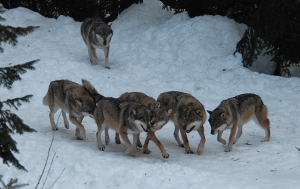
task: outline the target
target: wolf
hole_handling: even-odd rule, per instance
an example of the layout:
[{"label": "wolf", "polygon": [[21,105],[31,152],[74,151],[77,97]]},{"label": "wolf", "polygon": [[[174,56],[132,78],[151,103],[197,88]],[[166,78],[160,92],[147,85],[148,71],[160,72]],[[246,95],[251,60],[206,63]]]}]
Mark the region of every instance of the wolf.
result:
[{"label": "wolf", "polygon": [[[152,140],[159,148],[164,158],[169,158],[169,155],[162,144],[157,138],[155,134],[156,131],[160,129],[169,121],[169,117],[172,111],[172,109],[168,110],[153,98],[143,93],[139,92],[129,92],[122,94],[118,99],[123,102],[137,102],[149,107],[152,112],[152,115],[150,123],[151,127],[148,132],[147,135],[145,142],[144,141],[143,152],[144,154],[148,154],[151,152],[148,147],[149,141],[150,140]],[[116,133],[116,143],[120,143],[118,133]],[[138,146],[142,148],[142,146],[140,141],[138,137]]]},{"label": "wolf", "polygon": [[93,117],[94,111],[96,107],[96,103],[103,98],[91,84],[91,83],[86,80],[82,80],[82,86],[76,83],[68,80],[57,80],[50,82],[47,94],[45,96],[43,99],[43,104],[49,106],[50,110],[50,114],[49,114],[51,126],[53,131],[59,130],[54,121],[54,115],[59,108],[62,110],[62,115],[64,122],[65,127],[69,130],[69,123],[66,116],[66,111],[69,115],[69,118],[72,123],[76,125],[76,131],[75,135],[77,139],[86,140],[86,133],[84,127],[81,123],[84,117],[85,116],[89,116]]},{"label": "wolf", "polygon": [[[187,154],[195,153],[190,149],[188,138],[186,133],[189,133],[194,130],[197,130],[201,138],[197,151],[199,155],[203,152],[204,146],[206,141],[204,133],[204,129],[203,125],[206,120],[206,114],[204,106],[193,96],[190,94],[177,91],[171,91],[165,92],[160,94],[157,100],[159,102],[168,109],[172,109],[172,112],[170,116],[170,120],[174,123],[175,127],[174,136],[179,146],[184,147]],[[182,137],[184,143],[183,144],[179,138],[179,129]]]},{"label": "wolf", "polygon": [[242,128],[245,123],[252,119],[259,125],[264,129],[266,136],[263,142],[270,141],[270,122],[268,118],[268,111],[267,107],[263,102],[260,96],[254,94],[248,93],[246,94],[242,94],[222,101],[220,105],[216,109],[212,111],[207,110],[210,115],[209,120],[208,120],[211,126],[211,134],[214,135],[218,132],[218,136],[217,140],[224,145],[226,144],[226,140],[222,139],[222,135],[223,131],[227,129],[231,129],[228,145],[225,149],[226,153],[232,150],[232,145],[236,143],[242,134]]},{"label": "wolf", "polygon": [[[99,101],[95,110],[94,114],[94,118],[98,128],[98,130],[96,134],[97,142],[99,150],[104,151],[105,147],[102,143],[101,139],[101,135],[102,131],[108,127],[114,130],[120,134],[123,140],[127,146],[127,150],[124,152],[127,154],[133,150],[133,156],[138,157],[137,150],[137,145],[138,135],[143,131],[147,132],[150,128],[151,115],[151,111],[148,107],[143,105],[139,103],[127,102],[122,103],[118,99],[110,97],[105,97]],[[128,138],[127,134],[133,134],[133,146]]]},{"label": "wolf", "polygon": [[97,64],[97,60],[96,49],[99,48],[104,49],[105,61],[105,67],[109,69],[110,69],[109,62],[109,54],[110,42],[113,35],[113,31],[111,28],[111,24],[109,25],[105,23],[102,19],[97,17],[92,17],[94,18],[88,18],[84,20],[81,26],[81,34],[84,41],[88,49],[89,57],[93,65]]}]

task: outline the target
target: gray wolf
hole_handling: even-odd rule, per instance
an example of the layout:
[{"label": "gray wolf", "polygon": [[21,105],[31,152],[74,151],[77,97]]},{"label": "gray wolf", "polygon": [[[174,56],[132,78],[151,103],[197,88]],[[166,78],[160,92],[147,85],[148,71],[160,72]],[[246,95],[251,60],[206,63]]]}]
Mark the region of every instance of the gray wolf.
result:
[{"label": "gray wolf", "polygon": [[[198,131],[201,138],[197,151],[200,156],[204,148],[205,142],[206,141],[204,133],[204,129],[203,125],[206,120],[206,114],[204,106],[194,97],[190,94],[177,91],[171,91],[165,92],[160,94],[157,100],[159,102],[168,109],[172,109],[172,112],[170,116],[170,120],[174,123],[175,127],[174,136],[179,146],[184,147],[187,154],[195,153],[190,149],[188,138],[186,133],[189,133],[194,130]],[[184,143],[183,144],[179,138],[179,129],[181,134]]]},{"label": "gray wolf", "polygon": [[[133,155],[138,157],[137,150],[137,145],[138,135],[143,131],[147,132],[150,128],[151,115],[151,111],[148,107],[143,105],[139,103],[127,102],[122,103],[122,102],[115,98],[109,97],[105,97],[99,101],[95,110],[94,114],[94,118],[96,122],[98,129],[96,134],[97,142],[99,150],[104,151],[105,147],[102,143],[101,138],[101,134],[103,130],[109,127],[120,134],[123,140],[127,146],[127,150],[124,152],[127,154],[133,150]],[[133,134],[133,146],[128,138],[127,134]]]},{"label": "gray wolf", "polygon": [[111,25],[106,24],[103,20],[97,17],[92,17],[94,18],[88,18],[84,20],[81,26],[81,34],[86,45],[87,46],[90,60],[94,65],[97,64],[97,60],[96,49],[99,48],[104,49],[105,61],[105,67],[109,69],[110,68],[109,63],[109,54],[110,42],[113,35],[113,30],[111,29]]},{"label": "gray wolf", "polygon": [[91,83],[85,80],[82,80],[82,86],[76,83],[68,80],[57,80],[50,82],[47,94],[45,96],[43,99],[43,104],[49,106],[50,110],[50,114],[49,114],[51,126],[53,131],[59,130],[55,124],[54,119],[54,115],[59,108],[62,110],[62,115],[64,122],[65,127],[69,130],[69,123],[66,116],[66,111],[69,115],[69,119],[76,127],[76,131],[75,135],[78,139],[85,140],[86,138],[86,133],[84,127],[81,123],[84,117],[85,116],[89,116],[93,117],[93,114],[96,107],[96,104],[103,96],[99,94],[96,90],[91,84]]},{"label": "gray wolf", "polygon": [[[154,132],[160,129],[169,121],[169,117],[172,111],[172,109],[168,110],[153,98],[143,93],[139,92],[129,92],[122,94],[118,99],[123,102],[137,102],[149,107],[151,109],[152,113],[151,122],[150,120],[151,129],[149,129],[143,148],[143,152],[144,154],[148,154],[151,152],[148,147],[149,141],[150,140],[152,140],[159,148],[164,158],[168,158],[170,156],[169,155],[162,144],[157,138]],[[116,135],[116,143],[120,143],[119,137],[117,132]],[[140,141],[138,137],[138,146],[140,147],[142,146]]]},{"label": "gray wolf", "polygon": [[231,129],[228,145],[224,151],[228,152],[232,150],[232,145],[236,143],[242,134],[242,128],[245,123],[252,119],[259,125],[264,129],[266,136],[263,142],[270,141],[270,122],[268,118],[268,111],[267,107],[263,102],[260,96],[253,94],[247,93],[249,94],[242,94],[222,101],[220,105],[216,109],[212,111],[207,111],[210,115],[209,120],[211,127],[211,134],[216,135],[214,134],[218,133],[218,138],[216,139],[224,145],[226,144],[226,140],[222,139],[222,135],[223,131],[227,129]]}]

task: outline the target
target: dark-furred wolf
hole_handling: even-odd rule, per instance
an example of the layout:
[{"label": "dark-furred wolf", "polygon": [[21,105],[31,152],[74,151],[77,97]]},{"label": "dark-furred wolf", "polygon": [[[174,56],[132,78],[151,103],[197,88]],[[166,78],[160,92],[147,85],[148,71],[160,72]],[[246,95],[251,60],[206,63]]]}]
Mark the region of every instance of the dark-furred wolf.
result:
[{"label": "dark-furred wolf", "polygon": [[231,129],[228,145],[224,151],[228,152],[232,150],[232,145],[236,143],[242,134],[242,128],[245,123],[252,119],[259,125],[264,129],[266,136],[263,142],[270,141],[270,122],[268,118],[268,111],[267,107],[263,102],[260,96],[253,94],[247,93],[249,94],[242,94],[222,101],[220,105],[216,109],[212,111],[207,111],[210,115],[209,120],[211,127],[211,134],[216,135],[218,132],[218,136],[217,140],[224,145],[226,144],[226,140],[222,139],[222,135],[223,131],[227,129]]},{"label": "dark-furred wolf", "polygon": [[[154,132],[160,129],[169,121],[169,117],[172,111],[172,109],[168,110],[153,98],[143,93],[139,92],[127,92],[123,94],[118,98],[118,99],[123,102],[137,102],[149,107],[151,107],[150,108],[152,112],[151,122],[150,120],[151,129],[149,129],[143,148],[143,152],[144,154],[148,154],[151,152],[148,147],[149,142],[150,138],[159,148],[164,158],[168,158],[170,156],[169,155],[162,144],[157,138]],[[116,143],[120,143],[119,137],[117,132],[116,135]],[[142,146],[140,141],[138,138],[138,146],[140,147]]]},{"label": "dark-furred wolf", "polygon": [[[193,130],[197,130],[201,138],[197,151],[200,156],[204,148],[205,142],[206,141],[204,133],[204,129],[203,125],[206,120],[206,113],[204,107],[196,98],[189,94],[181,92],[175,91],[171,91],[169,92],[165,92],[160,94],[157,100],[159,102],[168,109],[172,109],[172,112],[170,116],[170,120],[174,122],[175,127],[174,136],[177,142],[180,146],[185,148],[185,152],[188,154],[194,153],[190,148],[186,132],[189,133]],[[179,129],[182,137],[184,143],[183,144],[179,138]]]},{"label": "dark-furred wolf", "polygon": [[55,124],[54,119],[54,114],[60,107],[61,109],[65,127],[69,130],[69,123],[66,116],[66,112],[69,113],[69,118],[72,123],[76,125],[76,131],[75,136],[79,139],[86,140],[86,133],[84,127],[81,123],[84,117],[85,116],[89,116],[93,117],[94,109],[95,111],[97,101],[99,101],[103,96],[99,94],[93,86],[87,80],[82,80],[82,86],[76,83],[68,80],[58,80],[52,81],[49,85],[48,91],[43,100],[43,104],[49,106],[50,110],[50,114],[49,114],[51,126],[53,131],[59,130]]},{"label": "dark-furred wolf", "polygon": [[90,60],[94,65],[97,64],[97,59],[96,49],[99,48],[104,49],[105,61],[105,66],[106,68],[110,68],[109,63],[109,56],[110,42],[113,35],[113,30],[111,29],[111,25],[106,24],[103,20],[97,17],[92,17],[94,18],[88,18],[84,20],[81,26],[81,34],[86,45],[87,46]]},{"label": "dark-furred wolf", "polygon": [[[96,136],[99,150],[104,151],[105,147],[102,143],[101,139],[101,135],[102,131],[108,127],[119,133],[121,137],[127,146],[127,150],[124,152],[127,154],[133,150],[133,155],[138,157],[137,150],[137,144],[138,136],[142,131],[148,132],[151,126],[150,127],[151,116],[151,112],[150,108],[139,103],[127,102],[121,103],[118,99],[110,97],[105,97],[97,103],[97,107],[94,113],[94,118],[96,122],[98,129]],[[133,134],[133,146],[128,138],[127,134]]]}]

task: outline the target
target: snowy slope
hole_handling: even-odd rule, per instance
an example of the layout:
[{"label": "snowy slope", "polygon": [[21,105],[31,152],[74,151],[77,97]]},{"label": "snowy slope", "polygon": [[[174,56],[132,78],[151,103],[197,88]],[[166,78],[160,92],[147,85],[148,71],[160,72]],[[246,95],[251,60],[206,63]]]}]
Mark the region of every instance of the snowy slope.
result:
[{"label": "snowy slope", "polygon": [[[271,122],[271,141],[267,143],[260,142],[265,136],[264,131],[252,121],[246,125],[242,136],[230,153],[224,153],[225,147],[217,141],[216,136],[210,135],[210,126],[208,122],[204,124],[207,141],[202,155],[185,154],[183,148],[178,147],[173,135],[174,125],[170,122],[156,134],[170,155],[170,159],[164,159],[154,143],[150,142],[149,148],[152,152],[146,155],[139,149],[139,157],[135,158],[125,154],[126,147],[124,142],[120,145],[114,144],[114,131],[109,131],[111,140],[104,152],[98,150],[95,137],[96,127],[94,120],[88,117],[83,120],[87,135],[87,141],[75,140],[75,126],[71,124],[69,130],[64,128],[62,119],[57,111],[55,121],[59,118],[58,123],[59,130],[55,134],[46,170],[38,188],[48,188],[55,182],[52,188],[62,189],[127,188],[191,188],[271,188],[276,189],[298,187],[300,183],[300,152],[294,148],[299,145],[299,99],[300,83],[298,78],[285,78],[256,73],[242,66],[242,57],[238,54],[234,56],[235,47],[243,33],[237,23],[225,17],[217,16],[204,16],[189,18],[186,13],[174,15],[162,9],[160,2],[153,0],[144,0],[143,4],[133,5],[122,13],[112,24],[114,35],[111,42],[110,61],[110,71],[104,67],[104,52],[98,49],[99,64],[94,66],[90,64],[86,47],[80,35],[80,22],[76,22],[70,17],[61,16],[57,19],[46,18],[25,8],[19,8],[8,10],[2,15],[7,21],[0,23],[15,26],[40,26],[40,28],[24,37],[18,37],[18,46],[4,45],[4,53],[0,54],[0,66],[13,65],[36,59],[41,59],[35,66],[37,70],[24,73],[21,81],[15,82],[11,90],[0,89],[0,100],[33,94],[30,104],[23,104],[17,113],[26,124],[38,131],[34,133],[13,136],[18,143],[20,154],[15,155],[27,169],[28,173],[0,164],[0,174],[4,174],[4,181],[17,177],[20,183],[29,183],[29,188],[35,188],[45,162],[53,134],[49,120],[49,108],[42,105],[42,99],[47,91],[50,80],[67,79],[80,83],[82,78],[89,80],[102,95],[116,97],[125,92],[139,91],[155,98],[162,92],[176,90],[191,93],[209,110],[216,108],[222,100],[243,93],[255,93],[260,95],[269,109],[269,118]],[[191,147],[195,152],[201,139],[197,132],[192,132],[188,135]],[[228,141],[229,131],[225,131],[223,136]],[[141,141],[145,140],[146,134],[142,132]],[[48,172],[53,155],[53,161],[50,171]]]}]

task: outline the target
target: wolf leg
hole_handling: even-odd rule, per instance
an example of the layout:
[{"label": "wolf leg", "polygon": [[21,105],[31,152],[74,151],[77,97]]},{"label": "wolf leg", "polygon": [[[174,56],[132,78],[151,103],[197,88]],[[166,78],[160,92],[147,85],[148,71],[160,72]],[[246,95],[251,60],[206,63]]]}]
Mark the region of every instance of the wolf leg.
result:
[{"label": "wolf leg", "polygon": [[119,133],[116,132],[115,135],[115,143],[117,144],[121,144]]},{"label": "wolf leg", "polygon": [[62,110],[63,111],[61,111],[64,122],[64,126],[68,129],[69,129],[69,123],[66,116],[66,112]]},{"label": "wolf leg", "polygon": [[139,134],[133,134],[133,155],[134,157],[138,157],[137,150],[137,144],[139,136]]},{"label": "wolf leg", "polygon": [[50,112],[49,116],[52,129],[54,131],[58,130],[58,128],[54,121],[54,115],[57,111],[59,107],[58,106],[54,101],[53,106],[49,105],[50,111]]},{"label": "wolf leg", "polygon": [[223,131],[218,131],[218,134],[217,141],[223,144],[224,145],[226,145],[226,140],[222,139],[222,137]]},{"label": "wolf leg", "polygon": [[127,150],[125,152],[126,154],[130,153],[133,149],[133,146],[128,138],[128,135],[126,133],[120,132],[121,137],[127,146]]},{"label": "wolf leg", "polygon": [[[157,138],[154,131],[150,129],[147,135],[147,139],[149,137],[159,148],[164,158],[169,158],[169,155],[164,148],[164,147],[161,143]],[[151,151],[149,150],[148,150],[149,152]]]},{"label": "wolf leg", "polygon": [[104,47],[105,62],[105,67],[109,69],[110,69],[109,62],[109,45],[108,47]]},{"label": "wolf leg", "polygon": [[234,123],[233,127],[232,127],[229,139],[228,145],[225,149],[225,152],[228,152],[232,150],[232,147],[234,139],[236,134],[237,128],[237,123]]},{"label": "wolf leg", "polygon": [[194,153],[190,148],[189,143],[185,130],[184,131],[182,127],[178,127],[180,128],[181,135],[184,143],[184,147],[187,154],[193,154]]},{"label": "wolf leg", "polygon": [[98,147],[98,148],[100,151],[104,151],[105,147],[102,143],[101,137],[101,133],[102,133],[105,128],[106,130],[106,126],[107,127],[105,123],[104,122],[100,124],[99,122],[99,124],[97,123],[98,130],[96,134],[97,141]]},{"label": "wolf leg", "polygon": [[264,140],[261,142],[268,142],[270,139],[270,134],[271,136],[270,129],[270,122],[267,116],[268,112],[267,107],[264,105],[262,105],[262,108],[255,112],[256,119],[253,120],[264,129],[266,135]]},{"label": "wolf leg", "polygon": [[97,63],[97,58],[98,60],[96,53],[96,49],[90,45],[89,45],[88,49],[89,47],[89,53],[90,59],[93,65],[96,65]]},{"label": "wolf leg", "polygon": [[108,146],[110,141],[108,130],[110,128],[106,127],[105,130],[105,142]]},{"label": "wolf leg", "polygon": [[235,144],[241,136],[242,134],[242,129],[243,125],[241,125],[237,127],[239,128],[238,129],[236,137],[234,139],[233,144]]},{"label": "wolf leg", "polygon": [[197,151],[199,155],[202,153],[205,145],[206,140],[205,137],[204,132],[204,128],[202,125],[199,130],[197,130],[201,138],[201,140],[198,147]]},{"label": "wolf leg", "polygon": [[179,137],[179,125],[175,124],[174,123],[175,127],[174,134],[175,139],[180,147],[184,147],[184,146]]},{"label": "wolf leg", "polygon": [[148,146],[150,139],[148,135],[149,135],[150,129],[147,134],[147,136],[144,143],[143,148],[143,153],[146,154],[150,154],[151,152],[148,147]]},{"label": "wolf leg", "polygon": [[142,144],[140,140],[140,134],[138,134],[137,145],[137,147],[142,148]]},{"label": "wolf leg", "polygon": [[80,132],[80,136],[79,137],[77,136],[79,140],[85,140],[86,138],[86,132],[84,127],[77,119],[77,117],[73,116],[70,112],[69,117],[70,121],[75,125],[77,126]]}]

